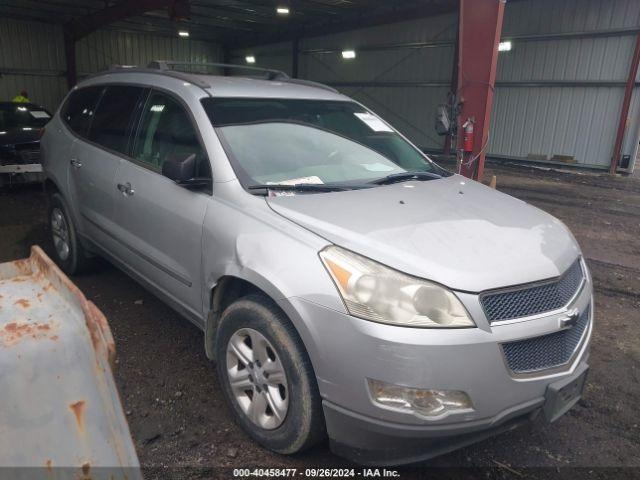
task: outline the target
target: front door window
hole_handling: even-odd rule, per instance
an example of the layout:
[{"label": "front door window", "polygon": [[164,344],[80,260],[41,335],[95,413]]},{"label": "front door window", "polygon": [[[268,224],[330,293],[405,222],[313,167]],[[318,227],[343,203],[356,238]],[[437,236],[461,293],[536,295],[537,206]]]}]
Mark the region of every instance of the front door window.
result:
[{"label": "front door window", "polygon": [[152,92],[145,105],[141,123],[133,148],[132,155],[134,159],[149,166],[154,169],[161,171],[163,163],[169,158],[177,155],[186,157],[194,153],[198,161],[198,177],[210,177],[210,170],[207,161],[190,117],[182,105],[168,95],[161,92]]}]

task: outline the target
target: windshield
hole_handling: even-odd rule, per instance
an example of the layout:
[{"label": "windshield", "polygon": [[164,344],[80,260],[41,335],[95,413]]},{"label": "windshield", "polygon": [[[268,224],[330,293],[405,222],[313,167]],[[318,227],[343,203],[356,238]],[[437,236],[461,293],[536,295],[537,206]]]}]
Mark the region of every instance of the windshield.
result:
[{"label": "windshield", "polygon": [[212,123],[217,130],[238,176],[245,187],[275,184],[365,184],[391,175],[409,172],[426,172],[442,175],[449,175],[405,140],[383,121],[355,102],[311,100],[223,98],[209,98],[202,101]]},{"label": "windshield", "polygon": [[10,103],[0,104],[0,131],[6,131],[14,129],[25,129],[23,130],[37,129],[42,127],[50,120],[50,114],[41,107],[32,104]]}]

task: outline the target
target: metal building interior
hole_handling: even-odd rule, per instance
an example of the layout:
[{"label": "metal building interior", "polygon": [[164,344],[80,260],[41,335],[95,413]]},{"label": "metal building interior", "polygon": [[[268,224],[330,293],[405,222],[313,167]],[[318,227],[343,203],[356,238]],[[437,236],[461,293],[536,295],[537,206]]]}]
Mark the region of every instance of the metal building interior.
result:
[{"label": "metal building interior", "polygon": [[[371,109],[442,165],[538,207],[565,222],[579,243],[594,280],[596,316],[586,397],[550,431],[537,427],[513,432],[432,460],[431,467],[469,468],[446,478],[553,478],[557,469],[571,469],[567,478],[603,467],[601,478],[637,478],[640,457],[637,408],[640,360],[640,239],[640,165],[640,0],[0,0],[0,101],[8,101],[24,89],[31,100],[54,113],[75,84],[97,72],[167,60],[190,63],[199,72],[202,64],[231,64],[280,70],[290,77],[327,84]],[[202,333],[121,272],[105,264],[98,272],[73,278],[80,288],[106,315],[114,331],[120,361],[115,375],[140,461],[151,467],[193,466],[200,469],[187,478],[209,478],[206,467],[266,466],[304,469],[308,465],[349,466],[322,446],[302,455],[286,458],[258,447],[236,426],[215,386],[201,379],[215,374],[201,351]],[[0,263],[28,256],[30,245],[50,245],[50,234],[42,213],[46,199],[39,186],[4,186],[0,180]],[[438,134],[436,117],[444,112],[457,128]],[[211,66],[220,74],[228,67]],[[436,479],[446,471],[434,471]],[[471,124],[473,136],[465,134]]]},{"label": "metal building interior", "polygon": [[[493,64],[488,52],[474,65],[478,53],[465,57],[465,41],[474,46],[485,37],[490,49],[495,41],[509,42],[511,50],[500,52],[494,70],[495,100],[481,109],[493,118],[486,152],[490,158],[540,162],[626,172],[633,172],[640,133],[640,101],[635,89],[637,73],[639,4],[632,0],[601,1],[595,0],[518,0],[503,4],[493,19],[479,18],[473,9],[486,7],[482,2],[465,2],[468,19],[458,27],[458,1],[450,0],[386,2],[370,1],[306,1],[296,2],[232,1],[208,2],[145,1],[116,3],[100,1],[37,1],[7,0],[0,5],[2,38],[0,95],[7,97],[24,85],[46,108],[55,109],[67,90],[77,79],[115,64],[143,65],[155,59],[245,63],[248,56],[259,66],[278,68],[293,76],[331,84],[388,117],[417,145],[429,152],[442,152],[447,140],[435,134],[432,123],[438,106],[447,102],[449,91],[475,98],[475,94],[463,89],[482,90],[466,70]],[[344,61],[341,51],[355,49],[356,61]],[[288,15],[273,13],[280,3],[291,10]],[[478,122],[482,139],[490,131]],[[463,70],[454,73],[458,58]],[[485,118],[481,113],[462,117]],[[189,33],[189,37],[178,37],[180,31]],[[474,154],[484,145],[479,141]]]}]

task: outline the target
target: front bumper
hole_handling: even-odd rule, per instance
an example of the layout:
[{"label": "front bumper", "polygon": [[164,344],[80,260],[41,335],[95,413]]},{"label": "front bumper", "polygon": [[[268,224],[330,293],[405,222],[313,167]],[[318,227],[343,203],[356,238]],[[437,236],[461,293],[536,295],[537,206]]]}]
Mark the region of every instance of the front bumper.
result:
[{"label": "front bumper", "polygon": [[42,165],[38,163],[32,164],[12,164],[0,165],[0,173],[9,173],[7,174],[16,173],[41,173],[43,170]]},{"label": "front bumper", "polygon": [[[539,418],[554,420],[541,415],[548,405],[543,396],[511,408],[494,418],[481,421],[460,424],[440,425],[436,427],[400,425],[365,417],[337,406],[327,401],[323,402],[324,415],[332,451],[341,456],[363,465],[382,466],[410,464],[424,461],[480,441],[486,438],[515,429]],[[586,372],[588,366],[584,360],[575,372],[566,381],[577,379]]]},{"label": "front bumper", "polygon": [[[588,327],[574,357],[562,368],[520,378],[509,371],[501,347],[502,343],[558,332],[563,312],[500,325],[490,325],[485,318],[476,296],[464,293],[459,296],[476,322],[478,328],[460,329],[420,329],[389,326],[359,319],[298,298],[289,299],[287,312],[297,325],[312,361],[323,401],[328,433],[335,452],[362,463],[374,464],[409,463],[426,459],[518,425],[537,415],[545,401],[545,395],[550,384],[576,376],[585,367],[593,324],[592,288],[590,279],[569,307],[583,311],[590,308],[591,314]],[[391,384],[421,389],[458,390],[466,392],[473,402],[473,409],[430,418],[406,411],[376,404],[370,396],[367,384],[368,378]]]}]

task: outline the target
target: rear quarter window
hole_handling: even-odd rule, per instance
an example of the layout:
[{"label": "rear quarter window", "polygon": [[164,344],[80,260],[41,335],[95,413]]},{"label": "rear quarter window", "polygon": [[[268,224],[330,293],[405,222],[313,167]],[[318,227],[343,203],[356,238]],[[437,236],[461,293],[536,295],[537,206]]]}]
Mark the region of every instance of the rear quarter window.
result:
[{"label": "rear quarter window", "polygon": [[104,88],[103,86],[96,86],[94,87],[87,87],[79,89],[71,93],[63,109],[62,118],[69,128],[80,136],[86,137],[90,127],[98,100]]}]

